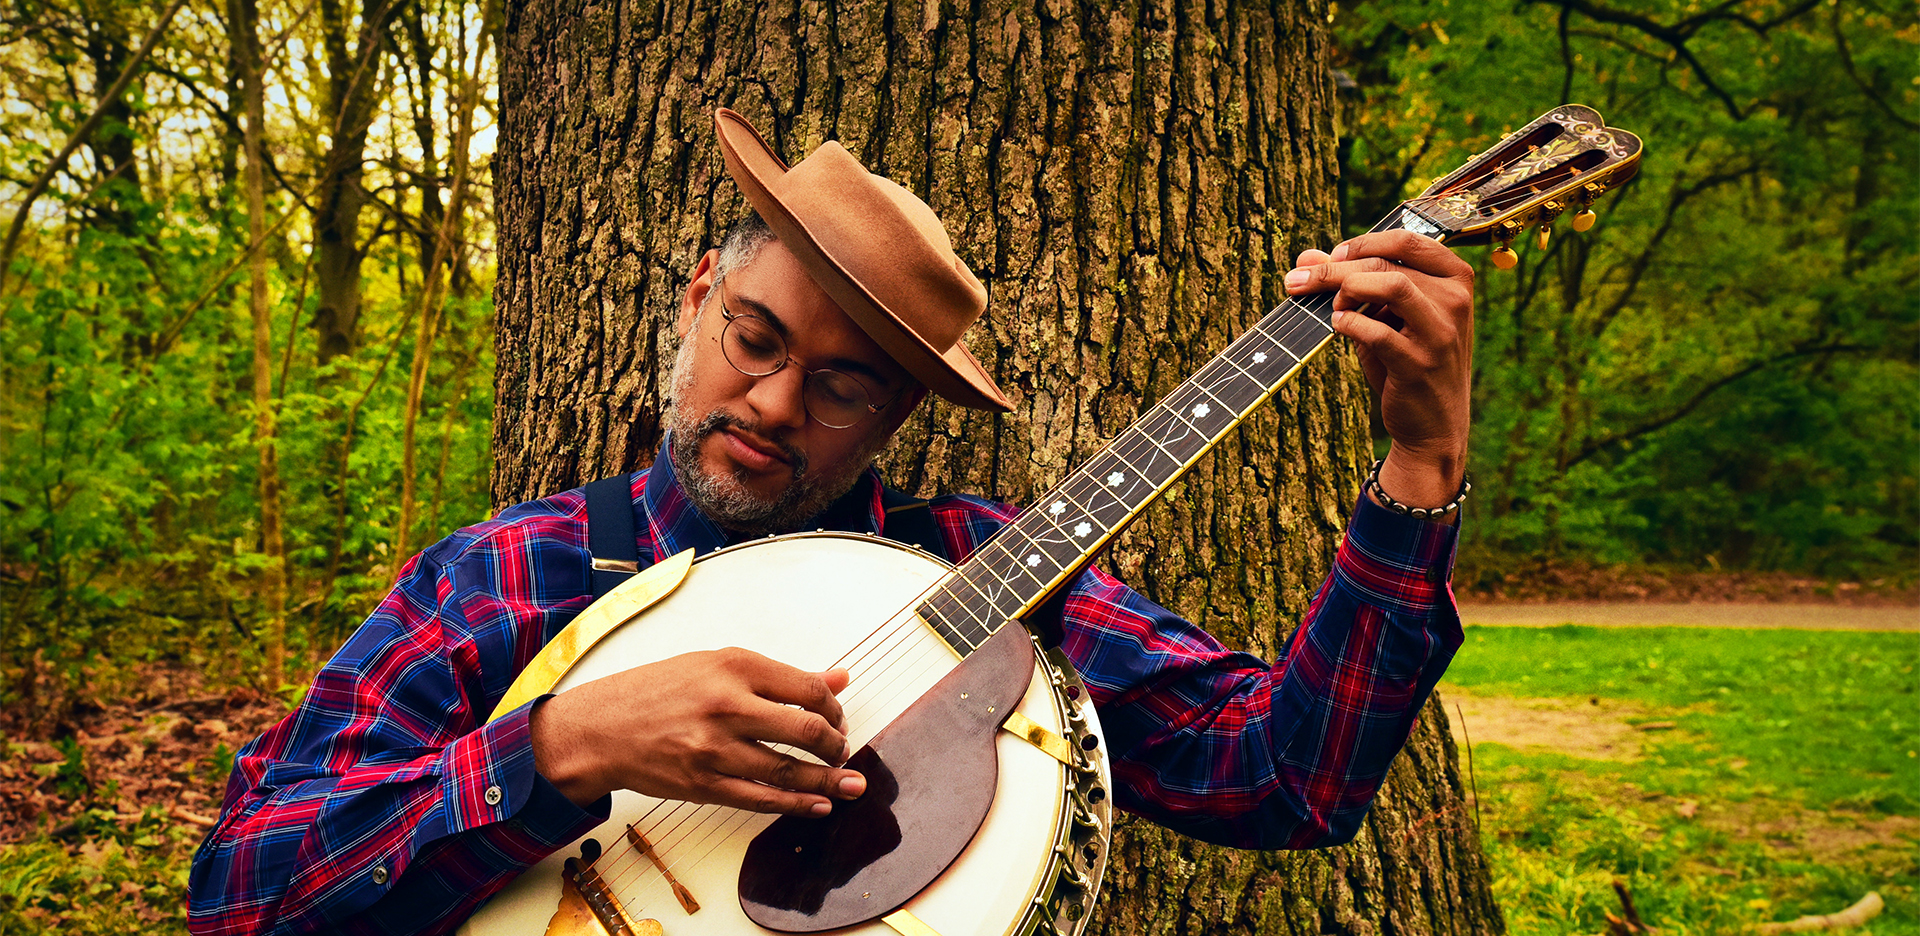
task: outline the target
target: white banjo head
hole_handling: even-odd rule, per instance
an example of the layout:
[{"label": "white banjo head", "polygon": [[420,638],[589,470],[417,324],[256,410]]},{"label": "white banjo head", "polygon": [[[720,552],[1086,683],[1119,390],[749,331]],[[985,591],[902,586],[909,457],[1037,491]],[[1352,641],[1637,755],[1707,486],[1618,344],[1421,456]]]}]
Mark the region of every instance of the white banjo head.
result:
[{"label": "white banjo head", "polygon": [[[949,567],[930,555],[876,536],[819,533],[770,538],[703,556],[675,593],[610,634],[578,661],[556,687],[556,692],[633,667],[691,652],[739,646],[808,671],[846,666],[853,678],[840,699],[857,749],[956,665],[960,658],[912,611]],[[1105,753],[1095,750],[1076,770],[1004,730],[997,740],[1000,768],[994,802],[980,831],[949,869],[904,907],[941,936],[1003,936],[1014,932],[1076,932],[1092,902],[1106,854]],[[717,806],[698,806],[618,791],[608,821],[589,833],[604,852],[594,866],[633,919],[657,919],[668,936],[733,936],[768,932],[746,918],[737,900],[738,875],[746,845],[774,818]],[[581,839],[517,878],[460,929],[470,936],[516,936],[545,933],[561,894],[563,862],[580,854]],[[1098,736],[1092,705],[1068,702],[1063,689],[1086,701],[1076,677],[1046,662],[1038,666],[1019,712],[1049,731],[1075,739]],[[654,863],[629,844],[624,832],[630,823],[651,842],[660,858],[699,904],[698,913],[687,913]],[[888,936],[896,931],[878,920],[836,933]]]}]

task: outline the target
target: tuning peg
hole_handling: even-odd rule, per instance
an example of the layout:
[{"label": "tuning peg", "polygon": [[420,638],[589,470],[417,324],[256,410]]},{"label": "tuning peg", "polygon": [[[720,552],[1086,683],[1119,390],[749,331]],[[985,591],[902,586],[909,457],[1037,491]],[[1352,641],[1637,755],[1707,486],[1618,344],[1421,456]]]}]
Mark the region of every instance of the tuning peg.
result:
[{"label": "tuning peg", "polygon": [[1597,218],[1595,213],[1589,208],[1578,212],[1572,220],[1572,227],[1577,232],[1583,232],[1589,230],[1594,224]]},{"label": "tuning peg", "polygon": [[1491,253],[1490,259],[1494,266],[1501,270],[1511,270],[1517,265],[1518,256],[1508,244],[1503,243],[1495,248]]},{"label": "tuning peg", "polygon": [[1543,250],[1547,247],[1551,234],[1552,228],[1550,223],[1544,224],[1539,228],[1537,240],[1538,247]]}]

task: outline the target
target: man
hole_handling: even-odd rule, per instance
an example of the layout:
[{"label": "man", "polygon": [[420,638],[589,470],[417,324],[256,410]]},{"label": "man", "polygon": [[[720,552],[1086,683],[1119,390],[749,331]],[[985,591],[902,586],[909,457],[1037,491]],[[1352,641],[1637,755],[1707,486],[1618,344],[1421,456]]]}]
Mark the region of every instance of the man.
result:
[{"label": "man", "polygon": [[[387,598],[320,674],[297,710],[239,754],[221,818],[194,859],[190,928],[197,932],[447,932],[514,875],[604,820],[610,790],[773,812],[822,815],[865,792],[865,777],[839,766],[849,753],[838,700],[847,672],[808,673],[741,649],[688,654],[583,685],[484,722],[521,667],[592,600],[582,494],[576,490],[512,508],[415,556]],[[1471,268],[1433,241],[1400,232],[1359,237],[1326,254],[1310,250],[1285,280],[1290,293],[1339,289],[1335,328],[1356,342],[1395,444],[1358,508],[1334,571],[1280,663],[1227,651],[1201,631],[1096,570],[1084,573],[1033,627],[1075,659],[1101,712],[1120,805],[1194,836],[1241,847],[1316,847],[1349,839],[1461,636],[1449,590],[1454,528],[1387,509],[1456,506],[1463,488],[1471,325]],[[668,438],[652,467],[631,479],[641,566],[690,548],[703,552],[768,532],[818,527],[887,533],[871,460],[930,390],[960,404],[1000,412],[1012,407],[959,338],[984,309],[986,296],[927,205],[829,143],[789,170],[738,115],[722,109],[715,121],[728,169],[757,213],[701,259],[683,296]],[[958,560],[1013,516],[1008,507],[957,495],[932,504],[945,553]],[[825,765],[778,754],[768,744],[794,745]]]}]

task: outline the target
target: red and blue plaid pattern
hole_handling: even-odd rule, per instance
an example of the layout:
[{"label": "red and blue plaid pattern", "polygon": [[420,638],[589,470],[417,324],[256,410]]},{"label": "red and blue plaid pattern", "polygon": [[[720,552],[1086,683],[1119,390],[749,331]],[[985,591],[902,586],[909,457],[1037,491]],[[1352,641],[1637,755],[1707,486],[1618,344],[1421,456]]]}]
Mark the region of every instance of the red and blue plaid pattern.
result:
[{"label": "red and blue plaid pattern", "polygon": [[[583,497],[578,489],[511,508],[428,548],[404,567],[392,592],[319,674],[297,709],[238,754],[219,821],[193,858],[188,929],[196,933],[448,933],[515,875],[605,819],[607,803],[580,810],[534,771],[525,707],[490,725],[484,720],[528,659],[592,601]],[[1237,846],[1301,848],[1335,844],[1351,838],[1423,703],[1462,639],[1448,580],[1456,531],[1391,514],[1362,498],[1330,576],[1279,663],[1225,649],[1204,632],[1097,570],[1084,573],[1065,596],[1058,620],[1037,622],[1079,666],[1101,712],[1123,807],[1200,839]],[[650,469],[632,476],[640,561],[729,545],[728,537],[687,501],[663,452]],[[954,495],[931,505],[949,556],[963,557],[1015,515],[1012,507]],[[883,533],[879,478],[872,475],[809,527]]]}]

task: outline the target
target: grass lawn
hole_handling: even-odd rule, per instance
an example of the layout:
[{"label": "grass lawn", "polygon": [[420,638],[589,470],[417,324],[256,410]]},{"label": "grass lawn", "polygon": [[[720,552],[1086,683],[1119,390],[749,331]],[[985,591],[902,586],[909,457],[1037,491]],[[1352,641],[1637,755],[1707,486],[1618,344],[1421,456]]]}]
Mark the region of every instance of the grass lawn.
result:
[{"label": "grass lawn", "polygon": [[1493,860],[1496,894],[1516,935],[1605,932],[1605,911],[1620,912],[1611,882],[1625,880],[1645,921],[1671,934],[1737,932],[1755,923],[1839,911],[1874,889],[1886,900],[1887,912],[1851,934],[1920,934],[1920,695],[1920,635],[1909,633],[1567,626],[1553,629],[1473,627],[1441,690],[1458,738],[1471,735],[1484,841]]}]

